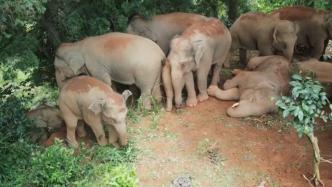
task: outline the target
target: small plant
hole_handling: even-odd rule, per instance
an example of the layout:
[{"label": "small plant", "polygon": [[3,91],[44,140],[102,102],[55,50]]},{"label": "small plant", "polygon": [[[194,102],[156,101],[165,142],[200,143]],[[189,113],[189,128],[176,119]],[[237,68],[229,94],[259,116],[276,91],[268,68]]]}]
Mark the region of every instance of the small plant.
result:
[{"label": "small plant", "polygon": [[[314,173],[312,179],[315,185],[322,184],[319,171],[319,167],[320,161],[327,161],[320,157],[320,151],[318,145],[318,141],[314,134],[314,127],[316,124],[316,120],[319,118],[326,122],[329,117],[330,119],[332,113],[328,115],[324,110],[324,107],[330,103],[323,88],[321,84],[310,76],[302,76],[298,74],[294,74],[290,83],[291,87],[291,96],[283,96],[276,104],[281,110],[284,118],[289,119],[289,123],[296,129],[300,137],[304,134],[308,137],[313,147],[314,153]],[[331,110],[331,105],[329,105],[329,106]]]},{"label": "small plant", "polygon": [[75,150],[64,147],[60,141],[56,141],[54,145],[48,148],[41,152],[37,152],[32,159],[31,183],[40,186],[55,186],[57,185],[64,186],[70,185],[73,180],[79,178],[82,168],[80,164],[80,157],[73,155],[74,151]]}]

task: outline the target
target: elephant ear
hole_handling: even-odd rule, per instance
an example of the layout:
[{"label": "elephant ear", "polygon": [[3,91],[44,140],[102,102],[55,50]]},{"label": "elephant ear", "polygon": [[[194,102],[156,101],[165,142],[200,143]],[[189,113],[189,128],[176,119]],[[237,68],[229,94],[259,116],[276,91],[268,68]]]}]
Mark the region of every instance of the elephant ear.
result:
[{"label": "elephant ear", "polygon": [[275,46],[273,47],[275,47],[279,50],[286,49],[287,47],[286,43],[283,42],[278,39],[280,34],[278,30],[278,29],[277,25],[274,29],[273,34],[273,39]]},{"label": "elephant ear", "polygon": [[148,21],[150,20],[145,19],[143,16],[139,15],[135,15],[130,19],[129,24],[127,28],[127,32],[130,33],[139,35],[150,39],[154,41],[155,42],[157,42],[157,37],[155,33],[153,33],[148,24]]},{"label": "elephant ear", "polygon": [[102,112],[104,107],[106,103],[106,100],[104,99],[98,99],[94,101],[89,105],[88,109],[95,113],[96,115]]},{"label": "elephant ear", "polygon": [[85,62],[85,61],[83,57],[80,53],[74,53],[68,60],[68,64],[72,71],[73,71],[74,75],[78,75],[81,68],[84,66]]},{"label": "elephant ear", "polygon": [[201,39],[197,40],[194,40],[192,43],[194,55],[195,62],[198,66],[204,54],[204,51],[203,40]]}]

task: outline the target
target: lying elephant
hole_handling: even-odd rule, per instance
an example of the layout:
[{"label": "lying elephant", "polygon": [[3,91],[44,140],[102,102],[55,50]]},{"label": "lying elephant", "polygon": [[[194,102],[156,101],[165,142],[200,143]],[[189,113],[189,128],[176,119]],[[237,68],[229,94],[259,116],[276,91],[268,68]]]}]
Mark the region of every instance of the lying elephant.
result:
[{"label": "lying elephant", "polygon": [[[169,66],[166,67],[171,75],[171,79],[174,89],[176,106],[179,107],[182,105],[182,98],[181,93],[185,84],[188,93],[188,97],[186,102],[187,106],[194,106],[197,104],[197,100],[201,102],[208,99],[207,88],[207,77],[212,64],[216,64],[213,72],[212,85],[217,85],[219,78],[219,72],[222,65],[227,60],[227,55],[231,46],[231,37],[230,33],[223,23],[217,19],[213,18],[208,20],[196,23],[186,29],[181,35],[174,38],[171,42],[171,50],[168,56]],[[197,82],[199,93],[197,99],[194,85],[193,72],[197,71]],[[172,99],[168,97],[168,103],[172,103]]]},{"label": "lying elephant", "polygon": [[271,16],[266,14],[260,13],[247,13],[240,16],[234,23],[231,27],[230,30],[232,37],[232,43],[231,52],[239,48],[244,49],[254,50],[258,50],[260,56],[265,56],[269,55],[278,54],[283,56],[290,60],[291,60],[293,56],[294,46],[297,39],[298,26],[294,23],[286,20],[280,20],[277,15]]},{"label": "lying elephant", "polygon": [[298,24],[299,28],[297,43],[296,45],[301,47],[302,46],[308,47],[310,52],[308,55],[313,58],[319,59],[323,54],[324,56],[326,45],[327,47],[328,40],[332,39],[332,11],[318,10],[308,7],[300,6],[298,7],[287,7],[276,10],[271,14],[276,15],[282,20],[288,20]]},{"label": "lying elephant", "polygon": [[36,128],[31,130],[31,138],[33,142],[42,142],[48,138],[49,134],[55,130],[60,129],[63,125],[64,127],[64,122],[60,114],[60,109],[59,111],[58,107],[52,106],[45,104],[43,104],[26,113],[27,117],[32,120],[33,120],[33,126]]},{"label": "lying elephant", "polygon": [[317,59],[308,59],[310,60],[302,61],[295,64],[298,66],[299,70],[307,72],[311,72],[315,74],[315,78],[319,81],[323,83],[332,83],[332,65],[331,63],[318,61]]},{"label": "lying elephant", "polygon": [[92,77],[86,76],[80,76],[70,79],[62,88],[59,98],[59,107],[66,124],[67,130],[67,139],[69,144],[74,147],[78,146],[75,135],[78,120],[83,119],[87,125],[89,125],[95,134],[97,141],[100,145],[104,145],[108,144],[103,127],[104,122],[109,134],[109,143],[115,144],[119,137],[120,145],[127,145],[126,118],[127,110],[126,103],[126,99],[131,95],[131,91],[125,90],[121,95],[115,92],[106,84]]},{"label": "lying elephant", "polygon": [[234,70],[235,77],[225,82],[224,86],[224,90],[219,89],[217,86],[213,85],[208,88],[208,94],[222,100],[241,100],[237,103],[227,109],[227,114],[232,117],[237,117],[258,116],[267,113],[277,111],[277,107],[275,103],[281,95],[287,94],[289,90],[289,82],[290,78],[289,67],[289,62],[285,57],[279,56],[266,56],[262,57],[255,57],[250,60],[247,67],[254,71]]},{"label": "lying elephant", "polygon": [[162,64],[166,58],[159,46],[149,39],[139,36],[123,33],[111,33],[99,36],[89,37],[74,43],[64,43],[57,50],[54,64],[57,83],[60,88],[63,86],[66,80],[83,73],[99,79],[109,85],[111,85],[111,80],[128,85],[135,84],[141,91],[141,96],[143,99],[143,104],[149,110],[151,107],[150,95],[154,96],[157,100],[161,100],[160,83]]},{"label": "lying elephant", "polygon": [[171,13],[153,16],[151,19],[147,19],[142,16],[138,15],[133,16],[129,21],[129,24],[127,28],[127,32],[132,34],[136,34],[141,36],[146,37],[156,42],[161,48],[165,54],[168,54],[169,50],[170,41],[175,35],[180,34],[187,28],[194,23],[208,19],[201,15],[189,13],[173,12],[175,13]]}]

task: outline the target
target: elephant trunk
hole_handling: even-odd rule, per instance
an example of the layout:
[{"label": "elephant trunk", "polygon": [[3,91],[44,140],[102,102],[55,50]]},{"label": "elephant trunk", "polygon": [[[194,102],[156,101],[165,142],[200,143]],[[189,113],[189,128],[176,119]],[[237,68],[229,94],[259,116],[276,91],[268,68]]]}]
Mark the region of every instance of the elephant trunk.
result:
[{"label": "elephant trunk", "polygon": [[171,69],[169,61],[166,58],[165,60],[165,64],[163,65],[162,74],[162,78],[164,87],[166,94],[167,99],[166,102],[166,111],[171,111],[172,109],[172,104],[174,95],[173,91],[171,75]]},{"label": "elephant trunk", "polygon": [[58,70],[57,69],[55,73],[56,79],[57,84],[60,89],[62,88],[65,82],[66,77],[65,77],[63,72],[61,72]]},{"label": "elephant trunk", "polygon": [[289,47],[283,52],[283,53],[286,58],[290,61],[291,61],[293,57],[294,47],[293,48]]}]

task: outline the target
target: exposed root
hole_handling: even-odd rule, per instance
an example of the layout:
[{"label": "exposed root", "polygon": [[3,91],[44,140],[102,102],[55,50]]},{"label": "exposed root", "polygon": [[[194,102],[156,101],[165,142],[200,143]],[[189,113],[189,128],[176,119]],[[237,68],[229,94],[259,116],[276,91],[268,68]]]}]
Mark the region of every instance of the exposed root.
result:
[{"label": "exposed root", "polygon": [[234,108],[240,105],[239,104],[238,102],[236,103],[235,103],[230,107]]}]

